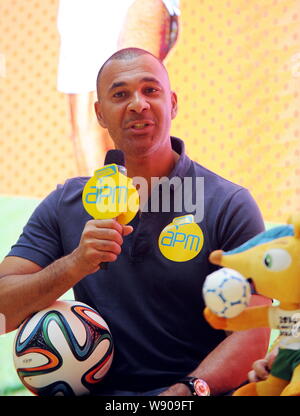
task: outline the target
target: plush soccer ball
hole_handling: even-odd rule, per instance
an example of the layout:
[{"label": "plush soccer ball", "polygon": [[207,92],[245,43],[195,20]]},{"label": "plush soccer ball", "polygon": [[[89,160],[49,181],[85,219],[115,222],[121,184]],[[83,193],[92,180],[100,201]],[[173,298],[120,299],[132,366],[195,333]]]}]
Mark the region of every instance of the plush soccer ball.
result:
[{"label": "plush soccer ball", "polygon": [[227,268],[223,268],[214,272],[207,276],[203,286],[203,295],[206,306],[214,313],[221,317],[232,318],[240,314],[248,305],[250,300],[251,294],[250,286],[246,279],[238,272],[232,269]]},{"label": "plush soccer ball", "polygon": [[107,324],[97,312],[86,304],[75,301],[57,301],[50,307],[36,313],[21,324],[16,334],[13,352],[14,363],[18,374],[22,382],[30,391],[39,396],[70,395],[79,395],[90,394],[95,386],[102,380],[111,365],[113,354],[113,347],[112,338]]}]

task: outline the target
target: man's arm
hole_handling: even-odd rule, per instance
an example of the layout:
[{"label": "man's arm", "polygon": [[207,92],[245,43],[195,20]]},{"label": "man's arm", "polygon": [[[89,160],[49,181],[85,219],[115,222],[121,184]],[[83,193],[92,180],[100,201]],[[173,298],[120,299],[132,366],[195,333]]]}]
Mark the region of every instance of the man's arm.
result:
[{"label": "man's arm", "polygon": [[21,323],[25,319],[32,314],[49,306],[59,297],[69,289],[79,280],[82,278],[77,272],[72,260],[72,256],[66,256],[54,262],[43,269],[38,265],[28,260],[18,257],[11,256],[4,259],[0,266],[0,311],[5,318],[5,332],[9,332],[16,329]]},{"label": "man's arm", "polygon": [[132,231],[132,226],[122,226],[114,220],[92,220],[87,222],[82,234],[78,247],[70,254],[55,261],[47,267],[43,268],[31,261],[19,257],[9,256],[0,264],[0,313],[5,317],[5,331],[9,332],[17,328],[23,320],[32,314],[47,307],[84,277],[99,270],[100,262],[111,262],[116,260],[121,251],[123,237]]},{"label": "man's arm", "polygon": [[[247,375],[254,361],[265,356],[269,343],[270,330],[267,328],[259,328],[232,333],[211,352],[190,375],[201,378],[207,382],[211,391],[211,395],[220,395],[237,388],[240,385],[247,380]],[[179,382],[160,394],[170,396],[187,396],[191,394],[187,386]],[[251,306],[271,304],[271,300],[256,295],[252,297]]]}]

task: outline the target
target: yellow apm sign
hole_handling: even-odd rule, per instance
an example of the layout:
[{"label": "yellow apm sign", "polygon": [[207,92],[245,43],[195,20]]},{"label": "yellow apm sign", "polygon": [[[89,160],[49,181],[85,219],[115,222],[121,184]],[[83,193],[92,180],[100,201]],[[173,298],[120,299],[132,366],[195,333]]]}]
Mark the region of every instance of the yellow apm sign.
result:
[{"label": "yellow apm sign", "polygon": [[126,224],[132,220],[136,214],[139,208],[139,195],[135,187],[133,186],[132,179],[119,172],[117,164],[111,164],[105,166],[102,168],[95,171],[93,177],[90,178],[83,189],[82,200],[85,210],[95,219],[104,219],[117,218],[118,222],[122,224]]},{"label": "yellow apm sign", "polygon": [[184,215],[186,216],[177,217],[167,226],[163,229],[159,237],[159,247],[162,254],[171,261],[181,262],[188,261],[197,256],[203,247],[204,239],[203,233],[199,225],[195,223],[193,215]]}]

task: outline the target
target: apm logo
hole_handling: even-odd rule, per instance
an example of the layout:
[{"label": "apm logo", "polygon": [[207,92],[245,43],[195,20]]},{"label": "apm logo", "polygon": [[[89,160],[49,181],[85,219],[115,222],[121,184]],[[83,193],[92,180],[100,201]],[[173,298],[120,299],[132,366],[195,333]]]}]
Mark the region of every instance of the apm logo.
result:
[{"label": "apm logo", "polygon": [[204,240],[203,233],[199,225],[195,223],[193,215],[187,215],[185,216],[175,218],[172,223],[165,227],[162,231],[159,237],[159,247],[162,254],[171,261],[182,262],[190,260],[198,255],[203,246]]},{"label": "apm logo", "polygon": [[121,203],[127,204],[128,198],[128,190],[126,186],[114,186],[116,185],[110,186],[106,184],[104,185],[94,186],[90,186],[90,190],[93,190],[93,192],[89,192],[85,194],[85,204],[99,204],[100,209],[105,206],[105,202],[109,199],[112,204],[123,204]]},{"label": "apm logo", "polygon": [[128,222],[134,217],[139,207],[139,197],[131,179],[118,171],[117,165],[111,164],[95,171],[93,177],[89,179],[84,188],[82,196],[82,201],[85,209],[94,219],[105,219],[118,217],[119,222],[123,223]]},{"label": "apm logo", "polygon": [[118,185],[120,178],[118,174],[117,166],[113,164],[104,167],[104,168],[96,170],[94,176],[96,179],[96,185],[90,185],[88,190],[92,190],[95,192],[86,192],[84,196],[84,202],[87,204],[99,204],[99,208],[105,207],[105,205],[108,201],[113,204],[121,203],[122,200],[126,204],[128,200],[128,190],[126,185],[121,186]]}]

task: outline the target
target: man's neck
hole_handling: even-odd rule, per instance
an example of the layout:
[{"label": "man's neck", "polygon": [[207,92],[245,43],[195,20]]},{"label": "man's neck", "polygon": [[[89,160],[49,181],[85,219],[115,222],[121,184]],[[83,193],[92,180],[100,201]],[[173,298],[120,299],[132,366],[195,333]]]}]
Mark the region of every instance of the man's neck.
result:
[{"label": "man's neck", "polygon": [[151,178],[160,178],[165,176],[169,176],[179,158],[179,154],[171,149],[169,151],[159,155],[151,155],[150,157],[146,157],[134,158],[134,162],[131,164],[130,158],[126,158],[127,173],[129,177],[143,177],[148,183],[148,188],[151,192]]}]

